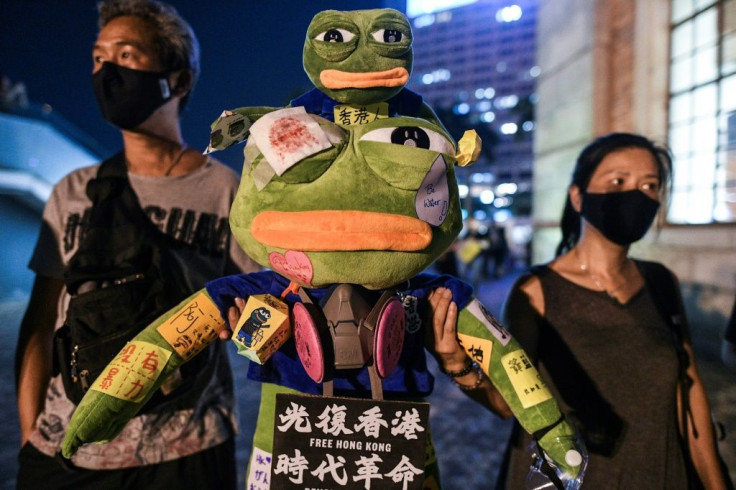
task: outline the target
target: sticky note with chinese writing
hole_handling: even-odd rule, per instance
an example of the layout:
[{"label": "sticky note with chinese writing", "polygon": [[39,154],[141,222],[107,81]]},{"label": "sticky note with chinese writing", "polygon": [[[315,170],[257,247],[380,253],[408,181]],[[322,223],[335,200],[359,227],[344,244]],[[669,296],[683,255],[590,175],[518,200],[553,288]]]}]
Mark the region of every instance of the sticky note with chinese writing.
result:
[{"label": "sticky note with chinese writing", "polygon": [[552,396],[546,385],[541,379],[537,370],[528,358],[523,350],[517,350],[503,356],[501,362],[523,407],[528,408],[552,398]]},{"label": "sticky note with chinese writing", "polygon": [[246,488],[249,490],[269,490],[271,487],[270,483],[272,459],[271,453],[269,453],[259,448],[254,446],[250,461],[250,468]]},{"label": "sticky note with chinese writing", "polygon": [[192,358],[218,337],[219,331],[225,328],[225,324],[216,305],[204,292],[201,292],[183,306],[167,320],[159,326],[157,330],[161,335],[183,359],[188,360]]},{"label": "sticky note with chinese writing", "polygon": [[151,343],[141,341],[130,341],[117,355],[94,382],[90,389],[101,392],[120,399],[137,403],[144,399],[162,372],[172,353]]},{"label": "sticky note with chinese writing", "polygon": [[491,341],[468,335],[463,334],[458,332],[457,335],[461,345],[468,355],[487,373],[491,357],[493,345]]},{"label": "sticky note with chinese writing", "polygon": [[288,305],[278,298],[268,294],[250,296],[242,313],[233,336],[233,341],[238,345],[238,353],[260,364],[264,362],[277,350],[281,347],[291,334]]},{"label": "sticky note with chinese writing", "polygon": [[385,102],[380,102],[375,104],[367,104],[362,106],[342,105],[336,105],[333,110],[334,121],[339,125],[344,126],[356,126],[369,123],[378,119],[388,118],[389,105]]}]

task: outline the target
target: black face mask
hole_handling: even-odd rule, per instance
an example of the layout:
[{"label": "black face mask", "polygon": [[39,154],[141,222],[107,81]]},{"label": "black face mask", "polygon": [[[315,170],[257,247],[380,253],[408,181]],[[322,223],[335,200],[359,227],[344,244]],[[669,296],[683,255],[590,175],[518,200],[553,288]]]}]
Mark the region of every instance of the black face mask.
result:
[{"label": "black face mask", "polygon": [[105,119],[121,129],[132,129],[140,125],[158,108],[171,98],[171,90],[165,73],[136,70],[127,68],[105,61],[99,69],[92,77],[94,91],[101,111]]},{"label": "black face mask", "polygon": [[659,207],[659,202],[649,197],[638,189],[630,191],[593,194],[585,192],[582,196],[582,216],[608,239],[613,242],[620,245],[628,245],[642,238],[652,224]]}]

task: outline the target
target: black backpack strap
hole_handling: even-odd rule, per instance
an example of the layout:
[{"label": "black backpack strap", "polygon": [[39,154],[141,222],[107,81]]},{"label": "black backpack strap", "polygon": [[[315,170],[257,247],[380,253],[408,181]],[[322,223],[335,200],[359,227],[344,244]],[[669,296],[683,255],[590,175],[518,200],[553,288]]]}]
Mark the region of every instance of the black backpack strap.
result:
[{"label": "black backpack strap", "polygon": [[671,272],[660,263],[636,260],[635,261],[644,278],[646,287],[650,294],[660,315],[671,329],[675,348],[678,355],[679,367],[679,382],[682,393],[683,423],[685,428],[689,417],[693,428],[693,435],[697,438],[698,434],[689,404],[689,392],[694,380],[686,373],[691,361],[683,343],[690,341],[686,329],[686,319],[678,286]]},{"label": "black backpack strap", "polygon": [[[157,228],[146,215],[128,178],[124,154],[121,152],[101,163],[96,177],[87,182],[86,193],[92,203],[88,220],[83,230],[80,242],[77,250],[70,260],[64,275],[67,288],[71,294],[83,290],[87,284],[118,278],[125,278],[137,274],[142,266],[138,263],[140,259],[127,256],[141,244],[148,244],[149,248],[155,247],[164,250],[180,248],[184,245]],[[110,277],[111,270],[117,277]]]},{"label": "black backpack strap", "polygon": [[100,167],[97,174],[98,177],[119,177],[127,179],[127,166],[124,152],[121,151],[101,163]]}]

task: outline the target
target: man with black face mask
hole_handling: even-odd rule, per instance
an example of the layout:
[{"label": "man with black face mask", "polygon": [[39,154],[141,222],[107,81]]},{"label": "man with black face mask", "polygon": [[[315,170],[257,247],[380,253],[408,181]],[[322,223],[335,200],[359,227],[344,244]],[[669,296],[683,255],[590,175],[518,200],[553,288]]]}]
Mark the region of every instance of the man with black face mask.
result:
[{"label": "man with black face mask", "polygon": [[[69,278],[79,276],[80,250],[93,248],[87,237],[101,228],[95,191],[105,188],[100,165],[75,170],[56,185],[44,211],[42,229],[30,266],[37,274],[27,312],[23,318],[16,354],[16,382],[23,448],[19,456],[18,488],[235,488],[234,437],[236,428],[232,377],[223,344],[213,343],[203,355],[208,367],[193,373],[184,372],[163,397],[186,387],[185,396],[174,397],[131,421],[120,436],[107,444],[83,446],[71,461],[61,459],[59,452],[66,426],[75,406],[70,386],[82,379],[84,371],[56,375],[57,365],[52,366],[51,346],[72,314],[66,307],[85,294],[100,294],[144,278],[145,274],[134,274],[111,281],[102,279],[73,282]],[[227,218],[238,184],[236,173],[187,146],[182,137],[179,118],[199,74],[199,49],[193,31],[171,6],[152,0],[109,0],[99,4],[100,30],[93,49],[92,85],[104,118],[122,131],[123,151],[102,165],[116,169],[112,176],[122,189],[132,189],[134,208],[145,222],[132,236],[157,236],[157,247],[166,242],[166,277],[174,277],[184,294],[202,288],[209,279],[258,268],[231,239]],[[105,312],[108,302],[94,306],[94,312]],[[112,238],[120,231],[109,225]],[[94,259],[105,260],[106,249]],[[118,251],[113,240],[110,250]]]}]

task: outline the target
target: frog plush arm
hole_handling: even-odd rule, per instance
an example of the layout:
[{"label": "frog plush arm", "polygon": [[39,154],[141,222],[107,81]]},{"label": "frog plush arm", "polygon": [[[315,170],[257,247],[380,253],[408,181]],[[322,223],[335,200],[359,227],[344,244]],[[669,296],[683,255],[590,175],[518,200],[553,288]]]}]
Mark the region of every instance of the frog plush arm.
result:
[{"label": "frog plush arm", "polygon": [[538,445],[555,468],[561,480],[566,484],[566,488],[576,488],[582,479],[587,459],[587,454],[574,429],[564,418],[554,398],[539,376],[537,371],[520,345],[483,306],[480,302],[474,299],[459,312],[457,327],[458,339],[468,355],[475,360],[501,394],[524,430],[535,436]]},{"label": "frog plush arm", "polygon": [[279,109],[276,107],[245,107],[229,110],[224,110],[218,118],[210,124],[210,136],[208,146],[204,153],[206,154],[216,151],[223,150],[246,140],[250,133],[250,126],[262,116]]},{"label": "frog plush arm", "polygon": [[209,294],[204,289],[196,292],[153,322],[128,343],[106,368],[93,384],[76,409],[69,424],[62,446],[62,456],[69,458],[85,443],[109,441],[118,435],[126,425],[174,371],[211,343],[226,326]]}]

